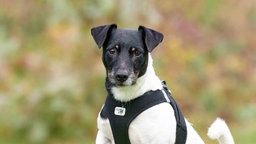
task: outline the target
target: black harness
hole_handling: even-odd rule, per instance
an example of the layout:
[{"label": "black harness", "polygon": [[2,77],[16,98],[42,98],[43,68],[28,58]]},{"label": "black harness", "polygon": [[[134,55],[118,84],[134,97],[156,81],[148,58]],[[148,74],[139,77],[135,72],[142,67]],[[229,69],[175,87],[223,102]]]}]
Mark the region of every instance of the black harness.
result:
[{"label": "black harness", "polygon": [[106,99],[105,104],[100,114],[101,117],[105,119],[108,118],[110,122],[111,127],[114,138],[115,144],[130,144],[129,136],[128,133],[128,129],[131,122],[141,113],[147,109],[158,104],[167,102],[167,103],[171,104],[172,107],[174,111],[175,117],[177,122],[176,131],[176,137],[175,144],[185,144],[187,136],[187,129],[184,117],[178,106],[173,98],[164,81],[163,82],[163,90],[149,91],[137,98],[125,103],[118,101],[110,94],[108,95]]}]

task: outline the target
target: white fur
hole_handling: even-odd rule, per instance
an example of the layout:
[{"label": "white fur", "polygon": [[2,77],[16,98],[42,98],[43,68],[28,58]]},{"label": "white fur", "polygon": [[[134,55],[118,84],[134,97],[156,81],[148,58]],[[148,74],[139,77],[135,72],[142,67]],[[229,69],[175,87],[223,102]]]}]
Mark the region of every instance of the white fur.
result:
[{"label": "white fur", "polygon": [[[157,105],[150,108],[143,112],[133,120],[129,127],[129,139],[132,144],[174,144],[176,136],[176,121],[173,109],[171,105],[167,103],[162,103]],[[145,74],[137,80],[136,84],[131,86],[123,87],[113,87],[112,92],[114,96],[117,100],[124,101],[129,101],[141,95],[150,90],[162,89],[162,85],[160,80],[155,74],[152,64],[153,63],[150,53],[149,56],[149,60],[147,70]],[[109,121],[108,119],[102,119],[98,114],[97,124],[98,128],[98,132],[96,140],[96,144],[114,144],[114,140]],[[186,119],[187,131],[187,139],[186,144],[205,144],[200,137],[187,120]]]},{"label": "white fur", "polygon": [[234,141],[230,131],[224,120],[223,120],[219,118],[217,118],[209,128],[208,131],[207,135],[212,139],[216,139],[220,142],[218,143],[225,144],[234,144]]}]

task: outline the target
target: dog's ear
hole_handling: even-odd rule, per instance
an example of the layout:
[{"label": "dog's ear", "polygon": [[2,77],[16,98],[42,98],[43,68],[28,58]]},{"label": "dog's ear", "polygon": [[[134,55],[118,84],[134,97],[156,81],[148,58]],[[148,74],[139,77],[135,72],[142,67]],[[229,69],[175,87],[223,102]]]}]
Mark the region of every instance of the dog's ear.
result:
[{"label": "dog's ear", "polygon": [[116,29],[117,27],[117,25],[116,24],[112,24],[110,25],[106,25],[95,27],[91,29],[91,34],[93,37],[95,41],[99,48],[101,48],[104,44],[104,43],[107,39],[109,35],[112,30],[112,29]]},{"label": "dog's ear", "polygon": [[160,42],[162,42],[163,38],[164,37],[162,33],[156,31],[149,28],[143,26],[139,26],[138,30],[142,32],[142,35],[147,48],[150,53]]}]

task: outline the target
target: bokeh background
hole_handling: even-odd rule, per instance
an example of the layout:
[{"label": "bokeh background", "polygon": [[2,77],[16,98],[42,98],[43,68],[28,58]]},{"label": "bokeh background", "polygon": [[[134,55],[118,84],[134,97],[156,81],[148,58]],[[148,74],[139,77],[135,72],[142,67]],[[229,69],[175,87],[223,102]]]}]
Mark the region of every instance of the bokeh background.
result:
[{"label": "bokeh background", "polygon": [[137,29],[138,25],[143,25],[162,32],[165,36],[164,40],[153,53],[155,69],[160,78],[166,80],[170,89],[185,115],[202,137],[206,143],[213,144],[218,142],[207,139],[206,133],[208,126],[219,116],[226,120],[237,143],[246,144],[254,144],[256,140],[256,15],[256,0],[168,0],[162,1],[154,0],[39,0],[0,0],[0,144],[93,144],[96,136],[96,117],[106,97],[106,92],[104,87],[105,71],[101,61],[101,51],[97,47],[90,34],[90,28],[99,25],[117,23],[119,27],[125,27]]}]

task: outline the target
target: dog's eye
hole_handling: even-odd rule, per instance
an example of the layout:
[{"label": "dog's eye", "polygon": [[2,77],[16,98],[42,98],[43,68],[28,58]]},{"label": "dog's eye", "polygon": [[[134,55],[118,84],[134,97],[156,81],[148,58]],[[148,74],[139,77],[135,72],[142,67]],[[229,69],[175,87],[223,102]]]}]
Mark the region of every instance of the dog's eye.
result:
[{"label": "dog's eye", "polygon": [[140,51],[136,50],[134,52],[135,57],[136,56],[140,56],[142,53]]},{"label": "dog's eye", "polygon": [[112,48],[108,50],[108,53],[111,55],[113,55],[117,53],[117,49],[116,48]]},{"label": "dog's eye", "polygon": [[143,53],[135,48],[132,48],[131,51],[135,56],[139,56]]}]

